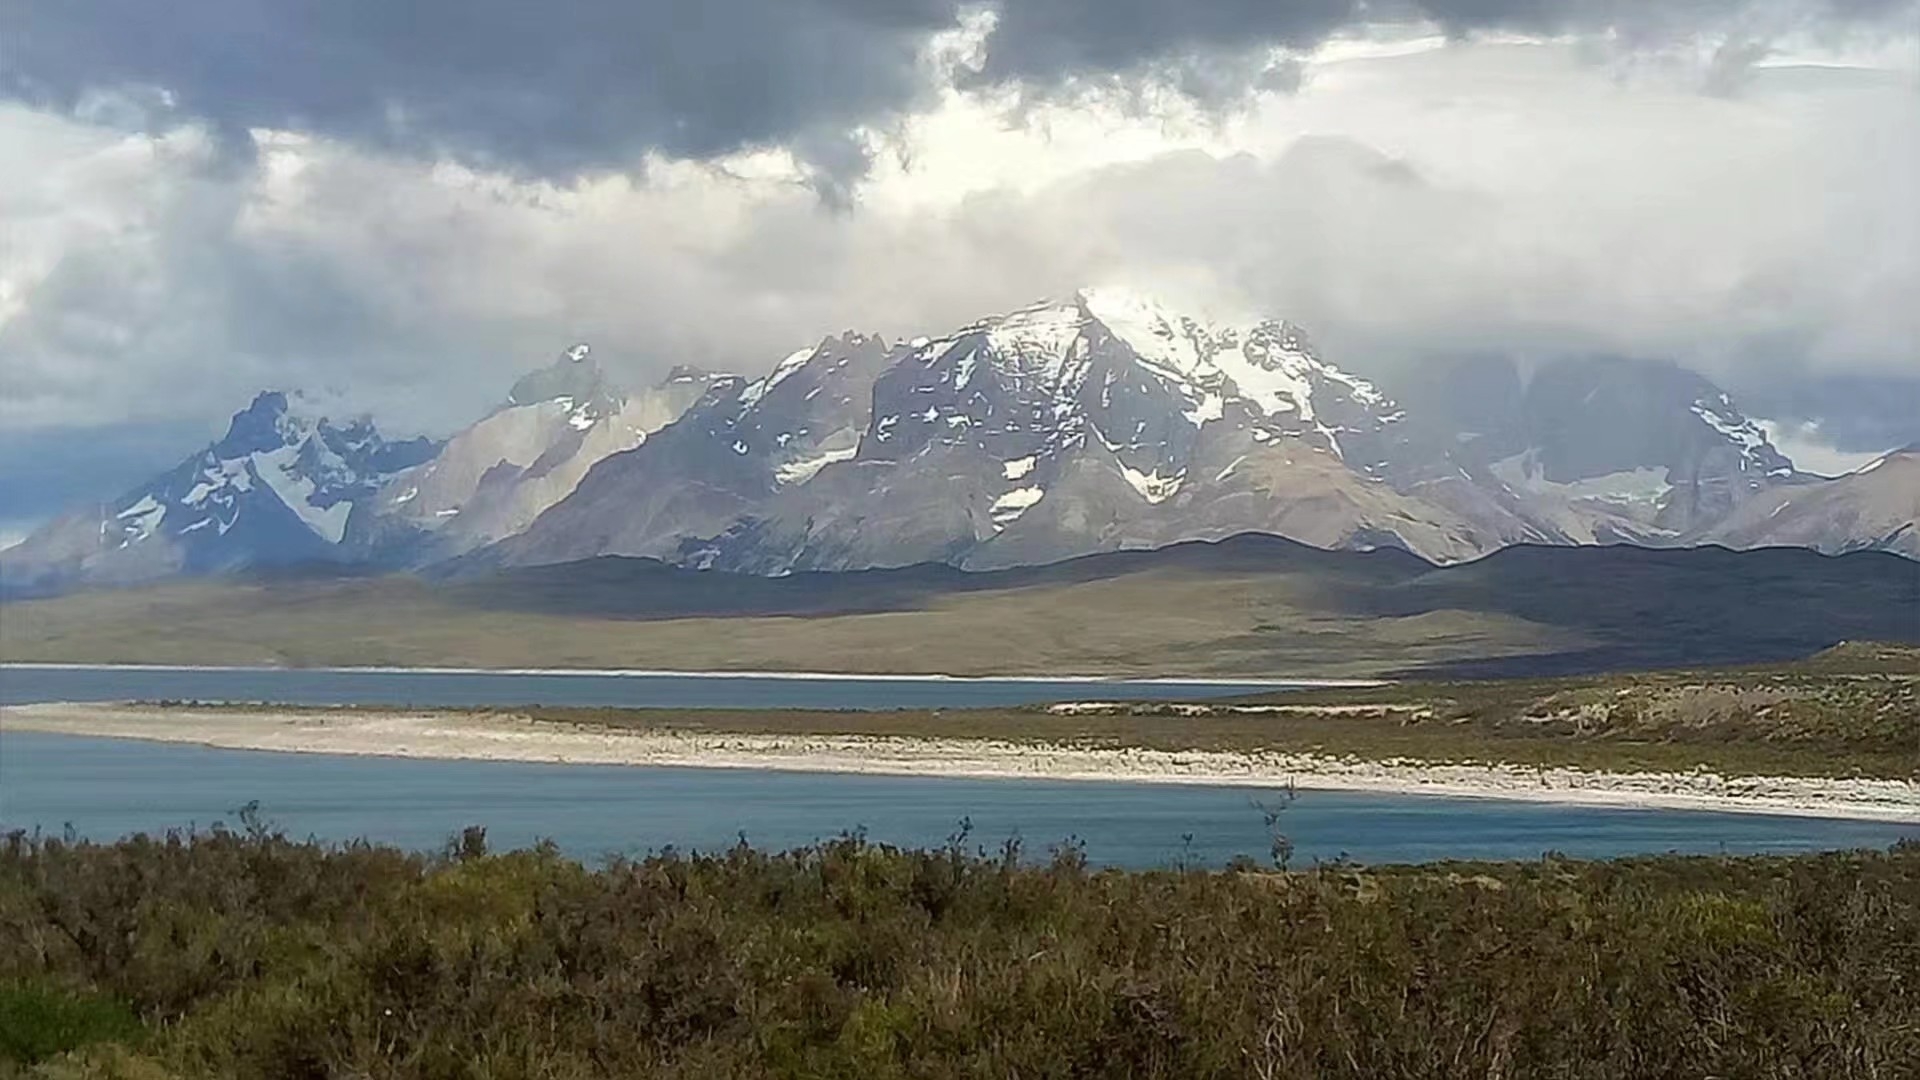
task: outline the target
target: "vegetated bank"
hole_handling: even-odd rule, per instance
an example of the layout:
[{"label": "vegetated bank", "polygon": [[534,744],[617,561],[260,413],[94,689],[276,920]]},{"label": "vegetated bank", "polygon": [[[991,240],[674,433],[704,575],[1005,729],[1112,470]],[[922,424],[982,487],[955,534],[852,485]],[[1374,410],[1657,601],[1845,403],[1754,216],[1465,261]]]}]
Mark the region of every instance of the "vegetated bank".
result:
[{"label": "vegetated bank", "polygon": [[1504,681],[1468,681],[1295,691],[1239,701],[1167,702],[1078,701],[1026,708],[873,712],[558,708],[427,710],[193,704],[10,706],[1,711],[10,730],[186,742],[240,749],[599,764],[696,766],[914,775],[1119,780],[1305,787],[1512,798],[1582,804],[1730,810],[1920,820],[1920,664],[1912,647],[1859,644],[1785,666]]},{"label": "vegetated bank", "polygon": [[501,711],[544,723],[613,729],[711,734],[838,735],[883,738],[973,738],[1015,743],[1179,751],[1325,754],[1374,761],[1474,762],[1611,771],[1708,769],[1729,776],[1851,776],[1920,780],[1920,647],[1865,643],[1837,647],[1798,663],[1689,671],[1639,672],[1561,678],[1398,683],[1380,686],[1292,690],[1235,701],[1175,702],[1084,701],[1031,708],[873,712],[539,708]]},{"label": "vegetated bank", "polygon": [[668,854],[591,869],[542,849],[488,855],[476,829],[433,858],[366,844],[331,847],[295,842],[260,828],[100,844],[14,834],[0,848],[0,1074],[149,1078],[218,1076],[763,1077],[1248,1076],[1293,1077],[1909,1075],[1920,1046],[1920,847],[1788,857],[1679,857],[1374,868],[1091,871],[1071,847],[1044,863],[971,849],[963,832],[943,851],[897,851],[852,837],[789,853]]}]

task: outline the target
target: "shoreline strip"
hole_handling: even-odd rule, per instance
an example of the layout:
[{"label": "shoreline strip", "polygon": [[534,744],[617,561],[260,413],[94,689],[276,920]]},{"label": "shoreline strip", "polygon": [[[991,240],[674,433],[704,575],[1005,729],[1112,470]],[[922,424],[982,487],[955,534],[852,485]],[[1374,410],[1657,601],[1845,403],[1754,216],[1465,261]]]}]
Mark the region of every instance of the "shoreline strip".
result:
[{"label": "shoreline strip", "polygon": [[1181,751],[1018,743],[968,738],[698,733],[663,730],[642,731],[496,715],[388,710],[223,711],[73,704],[0,706],[0,730],[187,743],[223,749],[427,759],[637,766],[752,769],[896,776],[1195,784],[1497,799],[1576,806],[1750,813],[1920,824],[1920,783],[1903,780],[1802,777],[1726,777],[1703,771],[1680,773],[1593,772],[1579,769],[1343,758],[1308,754]]},{"label": "shoreline strip", "polygon": [[307,667],[244,665],[102,664],[55,662],[0,661],[0,670],[147,671],[154,672],[309,673],[612,677],[818,681],[926,682],[1004,682],[1071,685],[1094,684],[1259,687],[1316,689],[1367,688],[1389,685],[1387,680],[1372,679],[1107,675],[961,675],[937,673],[878,673],[758,670],[681,670],[629,668],[498,668],[426,666],[319,666]]}]

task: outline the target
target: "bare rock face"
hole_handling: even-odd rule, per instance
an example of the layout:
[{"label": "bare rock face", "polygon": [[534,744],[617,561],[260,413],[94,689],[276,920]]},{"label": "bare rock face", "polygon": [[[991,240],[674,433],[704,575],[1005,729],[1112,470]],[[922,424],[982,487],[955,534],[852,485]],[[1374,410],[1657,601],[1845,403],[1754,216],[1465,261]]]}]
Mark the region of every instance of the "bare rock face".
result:
[{"label": "bare rock face", "polygon": [[1874,547],[1920,557],[1920,450],[1895,453],[1851,476],[1829,480],[1800,473],[1718,386],[1673,364],[1606,358],[1560,360],[1525,377],[1498,356],[1432,368],[1394,393],[1320,355],[1299,327],[1279,319],[1210,322],[1129,292],[1092,289],[905,342],[848,332],[793,351],[759,379],[679,369],[639,394],[618,390],[583,344],[517,382],[500,407],[442,444],[385,442],[365,420],[338,426],[269,393],[236,418],[227,439],[116,502],[69,514],[0,558],[8,589],[39,589],[306,561],[483,569],[624,554],[763,574],[939,563],[988,569],[1260,531],[1324,548],[1400,548],[1439,563],[1465,561],[1514,544],[1795,545],[1836,552]]},{"label": "bare rock face", "polygon": [[1395,401],[1375,383],[1322,359],[1298,327],[1277,319],[1222,325],[1174,312],[1142,296],[1108,290],[1087,290],[939,334],[886,345],[858,335],[793,354],[766,379],[717,394],[644,446],[610,459],[529,531],[488,551],[490,564],[551,562],[600,554],[648,555],[688,565],[772,573],[942,562],[992,568],[1260,530],[1328,548],[1400,547],[1438,562],[1466,560],[1515,543],[1691,544],[1785,490],[1808,491],[1822,482],[1799,473],[1718,387],[1671,364],[1602,359],[1556,363],[1527,381],[1486,363],[1455,404],[1475,412],[1467,431],[1454,410]]},{"label": "bare rock face", "polygon": [[433,459],[388,481],[359,540],[368,553],[406,551],[406,561],[420,563],[453,556],[523,531],[543,512],[573,492],[588,470],[602,459],[638,446],[706,392],[714,377],[690,368],[676,368],[664,381],[632,396],[615,388],[582,343],[569,349],[551,365],[522,377],[495,411],[452,437]]},{"label": "bare rock face", "polygon": [[1400,426],[1406,413],[1368,381],[1322,360],[1298,328],[1278,320],[1221,326],[1181,316],[1133,294],[1087,290],[1066,301],[1039,304],[944,334],[886,346],[856,335],[789,356],[768,378],[700,404],[646,445],[602,463],[572,497],[491,555],[501,563],[551,562],[602,554],[650,555],[689,564],[771,573],[943,561],[970,566],[1015,565],[1098,551],[1265,530],[1329,547],[1397,546],[1443,560],[1469,557],[1510,541],[1555,538],[1497,500],[1418,490],[1434,469],[1429,456],[1412,454]]},{"label": "bare rock face", "polygon": [[1717,543],[1740,548],[1772,546],[1810,547],[1832,555],[1858,550],[1886,550],[1920,560],[1920,446],[1911,446],[1883,456],[1850,474],[1829,480],[1807,479],[1800,483],[1771,487],[1762,496],[1745,501],[1733,512],[1689,537],[1696,543]]},{"label": "bare rock face", "polygon": [[44,526],[0,558],[0,578],[11,593],[51,591],[82,584],[130,584],[178,574],[200,574],[252,567],[355,561],[355,551],[346,541],[354,518],[367,514],[383,484],[433,456],[438,447],[427,439],[388,442],[367,418],[335,422],[317,404],[296,393],[264,392],[234,417],[224,438],[115,500],[76,510]]}]

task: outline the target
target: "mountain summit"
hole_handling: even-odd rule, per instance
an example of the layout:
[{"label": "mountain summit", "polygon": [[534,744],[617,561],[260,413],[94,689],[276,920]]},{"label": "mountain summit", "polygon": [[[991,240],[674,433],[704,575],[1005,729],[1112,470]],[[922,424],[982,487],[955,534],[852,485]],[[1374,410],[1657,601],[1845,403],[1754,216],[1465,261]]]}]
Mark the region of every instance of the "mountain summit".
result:
[{"label": "mountain summit", "polygon": [[[550,562],[602,554],[648,555],[694,565],[771,573],[943,561],[978,567],[1040,562],[1090,552],[1265,530],[1326,547],[1398,546],[1440,561],[1466,559],[1514,542],[1565,543],[1621,538],[1666,543],[1793,470],[1726,401],[1689,383],[1676,410],[1686,424],[1643,506],[1611,498],[1623,470],[1609,456],[1583,461],[1559,443],[1533,439],[1523,414],[1502,437],[1471,446],[1442,438],[1373,382],[1322,358],[1299,327],[1278,317],[1223,324],[1176,311],[1140,293],[1086,289],[951,330],[890,345],[857,334],[792,354],[766,379],[724,388],[646,446],[610,458],[546,516],[487,554],[492,563]],[[1593,424],[1634,399],[1621,393],[1594,408]],[[1751,484],[1722,483],[1729,467]]]},{"label": "mountain summit", "polygon": [[517,381],[494,411],[442,443],[384,441],[365,419],[336,425],[295,395],[264,393],[236,417],[223,440],[119,500],[61,518],[6,554],[7,588],[40,589],[323,559],[392,567],[532,565],[615,554],[766,574],[944,562],[974,569],[1031,564],[1097,552],[1262,531],[1325,548],[1400,548],[1440,563],[1471,559],[1511,544],[1800,545],[1833,552],[1876,547],[1920,556],[1911,452],[1834,481],[1800,473],[1723,389],[1671,363],[1600,357],[1559,360],[1525,377],[1497,357],[1439,366],[1393,389],[1321,355],[1300,327],[1284,319],[1208,320],[1125,290],[1090,288],[932,334],[894,341],[851,331],[794,349],[761,377],[717,376],[682,366],[638,394],[617,388],[584,342]]},{"label": "mountain summit", "polygon": [[115,499],[58,518],[9,551],[1,569],[8,591],[49,589],[80,582],[123,583],[168,575],[352,558],[345,542],[351,518],[387,479],[432,458],[438,446],[427,439],[388,442],[366,417],[337,424],[302,394],[271,391],[262,393],[233,417],[223,438],[152,480]]},{"label": "mountain summit", "polygon": [[360,541],[371,556],[419,564],[449,557],[518,532],[554,503],[568,495],[597,461],[644,443],[648,435],[673,420],[704,391],[711,378],[692,369],[678,368],[661,384],[630,397],[608,378],[584,343],[565,350],[552,364],[521,377],[493,413],[453,436],[433,459],[386,482]]}]

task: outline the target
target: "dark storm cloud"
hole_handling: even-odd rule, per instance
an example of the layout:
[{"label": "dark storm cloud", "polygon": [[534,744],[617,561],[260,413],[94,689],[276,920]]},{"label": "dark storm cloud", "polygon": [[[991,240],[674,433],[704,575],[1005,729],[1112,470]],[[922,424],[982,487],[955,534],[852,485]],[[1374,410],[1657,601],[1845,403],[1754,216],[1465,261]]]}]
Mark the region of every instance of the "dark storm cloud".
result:
[{"label": "dark storm cloud", "polygon": [[[753,146],[790,145],[829,202],[843,202],[868,164],[864,150],[845,141],[848,129],[908,111],[931,90],[918,61],[932,34],[959,25],[963,0],[585,0],[560,4],[511,0],[3,0],[5,31],[0,37],[0,93],[43,106],[73,108],[101,90],[172,94],[173,109],[137,108],[150,125],[197,117],[217,129],[227,153],[248,153],[247,127],[288,128],[349,139],[359,144],[558,179],[600,170],[629,171],[648,150],[698,160]],[[1637,28],[1696,25],[1746,10],[1751,0],[1062,0],[1001,0],[981,68],[961,81],[1047,90],[1090,77],[1113,83],[1149,70],[1201,103],[1222,104],[1257,88],[1291,88],[1299,72],[1252,61],[1273,45],[1309,47],[1344,27],[1365,21],[1427,18],[1455,31]],[[1806,0],[1796,11],[1829,18],[1878,17],[1912,6],[1909,0]]]},{"label": "dark storm cloud", "polygon": [[5,0],[7,29],[0,41],[0,90],[33,103],[72,107],[93,90],[151,86],[172,93],[182,114],[205,119],[229,136],[253,126],[307,130],[373,145],[560,177],[602,169],[628,170],[648,150],[699,159],[852,124],[911,103],[922,89],[916,58],[928,35],[954,22],[952,4],[929,0],[651,0],[553,4],[513,0],[206,0],[175,4],[136,0]]},{"label": "dark storm cloud", "polygon": [[[1264,51],[1276,46],[1311,48],[1344,28],[1368,22],[1429,21],[1456,35],[1487,31],[1552,33],[1614,31],[1629,41],[1723,25],[1759,12],[1779,26],[1802,20],[1826,24],[1894,19],[1914,8],[1911,0],[1815,0],[1762,6],[1751,0],[1385,0],[1376,4],[1363,0],[1021,0],[1000,5],[1000,18],[987,44],[986,62],[973,78],[985,84],[1021,83],[1043,90],[1075,79],[1162,70],[1181,85],[1192,68],[1219,56]],[[1212,97],[1225,96],[1226,88],[1214,85]],[[1240,89],[1260,86],[1250,77]]]}]

